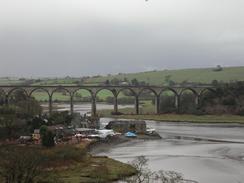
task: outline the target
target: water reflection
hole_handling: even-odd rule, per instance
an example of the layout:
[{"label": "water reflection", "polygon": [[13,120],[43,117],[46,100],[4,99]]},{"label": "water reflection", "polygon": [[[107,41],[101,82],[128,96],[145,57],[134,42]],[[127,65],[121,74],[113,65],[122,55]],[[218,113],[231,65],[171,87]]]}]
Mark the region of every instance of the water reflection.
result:
[{"label": "water reflection", "polygon": [[[190,123],[181,124],[177,123],[163,123],[150,121],[147,121],[148,126],[155,128],[165,139],[153,141],[146,141],[123,144],[117,146],[105,152],[100,153],[100,155],[106,155],[123,162],[128,162],[135,158],[136,156],[143,155],[149,158],[149,165],[152,170],[174,170],[183,173],[185,177],[198,181],[201,183],[221,183],[244,182],[244,144],[239,144],[240,140],[244,142],[244,127],[237,124],[230,127],[226,124],[212,125],[202,124],[204,125],[197,125]],[[206,141],[203,139],[210,139],[221,140],[226,139],[237,143],[232,143],[212,142]],[[191,137],[198,137],[198,140],[175,139],[174,136]]]},{"label": "water reflection", "polygon": [[[166,170],[172,170],[183,173],[185,177],[199,182],[200,183],[244,183],[244,126],[237,124],[204,124],[182,123],[176,123],[170,122],[166,123],[150,121],[147,121],[148,126],[156,129],[159,134],[164,138],[160,140],[146,141],[137,141],[120,144],[116,146],[98,154],[99,155],[106,155],[123,162],[127,162],[132,160],[139,155],[145,155],[149,160],[149,165],[151,169],[156,171],[161,169]],[[85,111],[90,111],[90,105],[83,105],[75,109],[75,110],[81,113]],[[104,118],[100,120],[103,126],[113,119]],[[113,106],[102,106],[105,108],[113,109]],[[230,141],[235,143],[228,143],[222,141]],[[214,142],[208,141],[212,139],[216,141]]]}]

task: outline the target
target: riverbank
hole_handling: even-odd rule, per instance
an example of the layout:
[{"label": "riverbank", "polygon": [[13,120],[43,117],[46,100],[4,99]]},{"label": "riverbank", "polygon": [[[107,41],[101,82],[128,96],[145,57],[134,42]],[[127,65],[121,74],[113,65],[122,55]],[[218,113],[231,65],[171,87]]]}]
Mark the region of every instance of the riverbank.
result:
[{"label": "riverbank", "polygon": [[161,136],[156,133],[155,135],[148,135],[138,134],[136,138],[130,138],[123,136],[124,135],[110,137],[106,139],[102,140],[95,141],[88,146],[88,151],[92,154],[97,154],[102,152],[106,152],[107,150],[112,148],[117,145],[129,142],[137,142],[149,140],[156,140],[161,139]]},{"label": "riverbank", "polygon": [[101,112],[100,112],[103,117],[107,117],[119,119],[127,119],[146,120],[152,120],[162,122],[183,122],[202,123],[233,123],[244,124],[244,116],[232,115],[201,115],[181,114],[164,114],[158,115],[154,114],[142,115],[135,115],[131,114],[125,115],[112,115],[107,112],[105,113],[104,114],[102,110]]},{"label": "riverbank", "polygon": [[[59,182],[68,183],[90,183],[99,182],[104,183],[116,181],[126,177],[134,175],[136,171],[133,167],[129,165],[112,159],[105,156],[93,156],[87,152],[87,148],[89,144],[83,143],[75,145],[61,145],[51,148],[45,148],[38,146],[22,146],[16,145],[6,146],[1,146],[1,153],[8,153],[9,151],[14,152],[0,161],[7,161],[10,166],[13,156],[16,160],[15,162],[21,162],[27,158],[31,160],[36,160],[36,156],[41,158],[40,164],[38,166],[41,171],[35,178],[35,182],[50,183],[55,183]],[[3,164],[0,164],[0,172],[7,170]],[[4,182],[4,177],[0,177],[0,182]],[[17,166],[23,166],[20,164],[13,167],[13,170]]]}]

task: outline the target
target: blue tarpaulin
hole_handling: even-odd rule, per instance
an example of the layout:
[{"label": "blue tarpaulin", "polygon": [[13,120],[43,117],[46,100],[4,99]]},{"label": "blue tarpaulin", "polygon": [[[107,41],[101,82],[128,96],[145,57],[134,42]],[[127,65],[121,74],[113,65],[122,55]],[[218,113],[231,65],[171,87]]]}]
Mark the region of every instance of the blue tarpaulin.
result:
[{"label": "blue tarpaulin", "polygon": [[124,135],[127,137],[136,137],[138,136],[134,133],[132,132],[128,132]]}]

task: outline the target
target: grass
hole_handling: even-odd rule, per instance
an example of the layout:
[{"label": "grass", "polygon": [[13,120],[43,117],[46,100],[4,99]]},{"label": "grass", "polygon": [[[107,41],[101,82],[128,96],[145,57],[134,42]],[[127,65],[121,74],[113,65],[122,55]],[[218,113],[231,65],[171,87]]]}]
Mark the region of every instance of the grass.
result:
[{"label": "grass", "polygon": [[119,110],[121,112],[126,115],[111,115],[112,110],[104,110],[98,111],[99,115],[105,117],[119,118],[126,119],[146,120],[151,120],[165,122],[185,122],[204,123],[239,123],[244,124],[244,116],[234,115],[202,115],[182,114],[160,114],[160,115],[149,113],[150,114],[145,114],[135,115],[134,109],[128,108],[127,109],[123,109]]},{"label": "grass", "polygon": [[[244,81],[244,66],[239,67],[226,67],[221,71],[217,72],[212,70],[214,68],[200,68],[188,69],[170,70],[152,71],[136,73],[120,74],[116,75],[102,76],[91,77],[85,80],[84,83],[86,85],[98,84],[103,83],[107,80],[112,80],[113,78],[117,78],[121,80],[125,78],[131,80],[135,78],[140,81],[144,81],[153,85],[162,85],[166,84],[165,81],[166,76],[170,76],[169,79],[177,83],[181,83],[185,81],[197,83],[201,83],[210,84],[214,80],[225,82],[236,81]],[[66,78],[44,78],[39,82],[32,83],[34,85],[74,85],[82,79],[80,78],[72,78],[68,77]],[[19,84],[24,82],[16,78],[0,78],[0,85],[9,84]]]},{"label": "grass", "polygon": [[104,183],[109,182],[121,179],[123,177],[133,175],[136,173],[135,169],[131,167],[132,166],[117,161],[106,157],[93,157],[87,159],[84,162],[80,163],[74,167],[64,171],[59,171],[58,174],[63,182],[77,183],[81,183],[106,182]]},{"label": "grass", "polygon": [[[152,101],[150,100],[140,100],[139,112],[142,114],[154,114],[155,112],[155,105],[152,105]],[[119,109],[119,113],[120,112],[124,114],[135,114],[135,108],[122,108],[124,109]],[[97,113],[101,116],[110,116],[112,111],[114,110],[105,109],[103,110],[98,110]]]},{"label": "grass", "polygon": [[[32,96],[38,101],[48,101],[49,99],[49,98],[48,94],[42,91],[37,91],[32,94]],[[56,92],[53,95],[52,99],[54,100],[65,101],[70,101],[70,97],[68,93]],[[97,95],[99,99],[106,100],[107,97],[113,97],[113,95],[110,91],[106,90],[101,90]],[[84,90],[78,90],[76,93],[76,95],[84,97],[90,97],[90,93],[88,91]],[[123,93],[120,93],[119,97],[124,97]],[[74,100],[79,99],[75,97]],[[80,100],[80,97],[79,98]]]},{"label": "grass", "polygon": [[[80,156],[84,155],[84,151],[87,146],[85,145],[67,145],[69,146],[56,147],[52,149],[47,150],[49,155],[53,161],[53,163],[57,168],[54,174],[59,177],[59,179],[65,183],[86,183],[103,182],[105,183],[120,179],[120,178],[133,175],[136,173],[135,169],[130,166],[130,165],[122,163],[118,161],[105,157],[96,157],[89,155],[83,156],[81,159]],[[59,163],[64,161],[64,169]],[[58,164],[56,166],[55,163],[57,160]],[[67,163],[67,162],[71,161],[71,164]]]},{"label": "grass", "polygon": [[57,78],[53,79],[49,78],[45,78],[47,79],[43,79],[41,82],[37,82],[32,85],[76,85],[76,83],[74,83],[78,81],[81,79],[75,78]]},{"label": "grass", "polygon": [[182,114],[161,114],[159,115],[155,114],[155,106],[154,106],[147,101],[144,105],[141,105],[139,111],[140,111],[140,115],[135,115],[135,109],[133,108],[129,108],[119,109],[119,113],[120,112],[126,115],[111,115],[112,110],[99,110],[98,113],[100,116],[107,117],[120,118],[129,119],[146,120],[150,120],[166,122],[185,122],[206,123],[237,123],[244,124],[244,116],[226,114],[228,115],[202,115]]},{"label": "grass", "polygon": [[[105,157],[98,157],[92,156],[86,153],[86,149],[89,142],[84,144],[74,145],[62,145],[51,148],[42,148],[38,146],[34,146],[18,147],[21,148],[25,148],[25,150],[36,151],[42,155],[45,160],[42,164],[42,173],[37,177],[37,181],[48,183],[60,182],[67,183],[93,183],[97,182],[104,183],[115,181],[126,177],[134,175],[136,171],[133,167],[127,164]],[[0,182],[4,182],[3,181],[0,174]],[[19,146],[8,146],[14,148]],[[3,148],[7,146],[0,147]]]},{"label": "grass", "polygon": [[23,83],[24,82],[16,78],[0,78],[0,85],[14,85]]},{"label": "grass", "polygon": [[181,114],[170,114],[154,115],[150,114],[152,115],[125,115],[115,116],[119,118],[131,119],[146,120],[150,120],[166,122],[185,122],[204,123],[239,123],[244,124],[244,116],[232,115],[203,115],[197,116],[199,115]]},{"label": "grass", "polygon": [[[244,67],[226,67],[221,71],[217,72],[212,70],[214,69],[212,68],[189,69],[171,70],[153,71],[136,73],[124,74],[113,75],[109,76],[91,77],[85,80],[85,84],[88,85],[104,83],[107,80],[112,80],[113,78],[117,78],[121,80],[125,78],[129,80],[136,78],[140,81],[144,81],[153,85],[166,85],[165,80],[166,76],[170,76],[169,79],[175,82],[180,83],[185,81],[199,83],[204,83],[208,84],[215,80],[226,82],[235,81],[244,81]],[[42,79],[42,81],[34,83],[33,85],[75,85],[76,82],[80,81],[80,78],[72,78],[68,77],[66,78],[54,78],[56,79],[48,78]],[[9,85],[20,84],[24,82],[16,78],[0,78],[0,85]],[[48,95],[43,92],[36,92],[32,94],[37,100],[42,101],[48,101]],[[65,101],[69,101],[70,97],[56,92],[53,97],[53,100]],[[108,96],[112,96],[112,93],[106,90],[99,91],[98,97],[104,101]],[[83,90],[79,90],[77,93],[83,97],[87,97],[91,95],[87,91]],[[123,97],[122,92],[119,97]]]},{"label": "grass", "polygon": [[126,74],[122,74],[109,76],[92,78],[89,79],[85,82],[92,83],[99,83],[104,82],[107,80],[112,80],[113,78],[117,78],[122,80],[126,78],[131,81],[134,77],[135,78],[140,81],[144,81],[151,84],[152,85],[161,85],[165,84],[165,77],[167,76],[171,76],[170,79],[171,80],[175,82],[180,83],[184,81],[199,83],[210,83],[214,80],[216,80],[226,82],[244,80],[244,67],[227,67],[222,70],[224,71],[218,71],[220,72],[213,71],[213,68],[188,69],[172,70],[153,71],[147,72],[136,73]]}]

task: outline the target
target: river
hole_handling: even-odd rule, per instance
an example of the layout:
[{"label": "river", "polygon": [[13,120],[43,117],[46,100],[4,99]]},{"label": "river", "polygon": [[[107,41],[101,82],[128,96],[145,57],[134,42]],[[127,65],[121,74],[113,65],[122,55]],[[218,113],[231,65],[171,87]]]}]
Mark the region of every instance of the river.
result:
[{"label": "river", "polygon": [[[125,163],[132,160],[136,157],[142,155],[149,159],[149,166],[153,171],[162,170],[173,170],[182,173],[185,178],[194,180],[200,183],[244,183],[244,125],[234,124],[203,124],[185,123],[163,122],[147,121],[148,126],[156,129],[156,131],[164,138],[159,140],[153,140],[129,142],[115,146],[112,148],[98,154],[96,155],[105,155]],[[104,125],[112,119],[105,118],[101,119],[101,124]],[[104,105],[101,108],[111,108],[111,107]],[[85,110],[90,110],[90,107]]]}]

